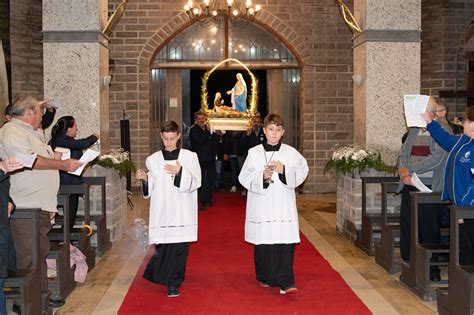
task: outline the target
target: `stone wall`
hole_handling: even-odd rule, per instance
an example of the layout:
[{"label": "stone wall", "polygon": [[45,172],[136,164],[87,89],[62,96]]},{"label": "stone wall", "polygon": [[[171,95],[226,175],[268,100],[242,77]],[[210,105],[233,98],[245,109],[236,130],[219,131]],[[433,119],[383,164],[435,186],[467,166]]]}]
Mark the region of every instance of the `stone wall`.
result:
[{"label": "stone wall", "polygon": [[[362,172],[360,175],[358,171],[354,173],[339,177],[337,181],[337,198],[336,229],[340,232],[348,239],[355,240],[357,236],[356,231],[361,229],[362,209],[362,181],[359,176],[392,176],[394,175],[372,170]],[[381,184],[367,184],[366,197],[366,209],[367,213],[380,213],[381,209]],[[389,213],[398,212],[400,208],[400,195],[389,194],[387,201],[387,209]]]},{"label": "stone wall", "polygon": [[[110,232],[110,241],[115,242],[120,235],[126,230],[128,217],[127,214],[128,208],[126,184],[126,177],[120,177],[117,171],[105,168],[96,165],[85,171],[84,176],[97,177],[106,177],[106,213],[107,227]],[[101,192],[100,187],[94,185],[91,189],[91,193],[90,197],[91,201],[91,215],[101,215]],[[78,213],[83,213],[83,201],[81,198]],[[95,232],[92,239],[94,244],[95,244],[96,235]],[[95,228],[95,227],[92,223],[92,227]]]},{"label": "stone wall", "polygon": [[43,99],[43,64],[42,27],[42,2],[38,0],[16,0],[10,2],[10,31],[12,76],[11,80],[12,90],[11,98],[14,100],[17,96],[28,95]]},{"label": "stone wall", "polygon": [[[474,1],[470,0],[422,0],[422,45],[421,68],[421,92],[425,94],[434,95],[438,95],[439,89],[454,89],[456,85],[460,89],[465,88],[465,82],[464,41],[463,33],[467,26],[474,17]],[[448,105],[451,119],[454,115],[460,116],[465,109],[466,99],[445,99]]]}]

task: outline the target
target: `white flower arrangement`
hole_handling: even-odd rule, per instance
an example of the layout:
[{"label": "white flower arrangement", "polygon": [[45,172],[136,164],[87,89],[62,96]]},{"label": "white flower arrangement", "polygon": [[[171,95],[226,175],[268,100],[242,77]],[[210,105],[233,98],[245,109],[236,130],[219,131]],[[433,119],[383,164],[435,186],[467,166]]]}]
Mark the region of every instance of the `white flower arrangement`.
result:
[{"label": "white flower arrangement", "polygon": [[342,146],[335,149],[330,160],[325,164],[324,173],[328,172],[335,176],[343,175],[343,174],[351,172],[355,169],[362,171],[368,168],[373,168],[380,171],[394,172],[394,167],[385,164],[382,159],[380,152],[376,151],[371,151],[362,149],[356,146]]},{"label": "white flower arrangement", "polygon": [[96,163],[103,167],[116,169],[121,175],[126,175],[128,172],[135,171],[136,168],[134,164],[130,159],[129,152],[125,151],[121,148],[119,149],[113,149],[110,151],[99,156]]}]

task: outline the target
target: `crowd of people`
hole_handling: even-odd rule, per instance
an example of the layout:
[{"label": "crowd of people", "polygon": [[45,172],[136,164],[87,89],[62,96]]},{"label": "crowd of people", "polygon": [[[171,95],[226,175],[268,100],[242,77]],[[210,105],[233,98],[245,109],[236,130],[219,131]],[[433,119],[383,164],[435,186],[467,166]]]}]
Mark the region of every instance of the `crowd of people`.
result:
[{"label": "crowd of people", "polygon": [[[27,270],[32,264],[32,249],[33,243],[31,238],[32,222],[26,222],[22,220],[8,220],[14,208],[39,208],[40,260],[41,290],[44,300],[48,301],[49,295],[46,260],[50,247],[48,235],[57,212],[57,196],[60,184],[72,184],[66,172],[73,172],[82,165],[78,160],[82,154],[81,150],[93,144],[99,138],[96,134],[84,140],[74,140],[77,133],[77,124],[71,116],[61,117],[53,128],[52,145],[47,144],[44,129],[53,123],[56,110],[48,101],[40,102],[32,97],[20,97],[5,109],[6,122],[0,130],[0,138],[1,176],[2,202],[0,219],[2,241],[7,240],[9,247],[2,248],[0,282],[0,314],[6,314],[3,293],[3,281],[8,275],[7,270]],[[71,158],[62,158],[61,154],[55,153],[52,147],[60,146],[71,149]],[[33,157],[35,161],[31,167],[25,167],[22,157]],[[21,313],[20,305],[14,300],[13,309],[14,313]],[[50,300],[50,306],[60,306],[65,302]],[[75,214],[77,207],[77,202],[69,225],[74,225]]]}]

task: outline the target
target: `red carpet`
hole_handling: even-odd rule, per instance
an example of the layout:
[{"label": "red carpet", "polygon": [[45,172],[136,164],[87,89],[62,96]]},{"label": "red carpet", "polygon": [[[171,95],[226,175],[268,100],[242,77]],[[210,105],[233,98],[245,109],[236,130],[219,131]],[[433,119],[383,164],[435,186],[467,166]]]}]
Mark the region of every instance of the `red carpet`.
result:
[{"label": "red carpet", "polygon": [[253,245],[244,242],[245,201],[239,194],[219,193],[214,196],[214,206],[206,211],[199,212],[199,229],[198,242],[191,244],[185,280],[180,290],[181,295],[176,298],[167,298],[166,287],[149,282],[142,278],[143,270],[155,248],[150,249],[141,266],[119,310],[119,314],[371,314],[368,309],[347,285],[340,276],[321,256],[308,240],[302,235],[302,242],[296,247],[294,268],[296,284],[300,291],[294,295],[279,295],[279,288],[261,288],[255,278],[253,263]]}]

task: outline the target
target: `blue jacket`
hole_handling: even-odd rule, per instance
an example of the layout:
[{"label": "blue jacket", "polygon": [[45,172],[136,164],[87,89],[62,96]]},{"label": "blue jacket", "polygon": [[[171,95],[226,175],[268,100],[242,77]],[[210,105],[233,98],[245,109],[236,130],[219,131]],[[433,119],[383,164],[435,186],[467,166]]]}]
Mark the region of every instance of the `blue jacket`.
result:
[{"label": "blue jacket", "polygon": [[450,153],[446,162],[445,173],[445,182],[442,197],[443,200],[450,200],[455,206],[468,205],[474,205],[474,178],[470,170],[474,168],[474,160],[471,156],[471,152],[474,153],[474,139],[462,134],[452,135],[445,131],[436,121],[433,121],[426,126],[431,135],[441,147]]}]

